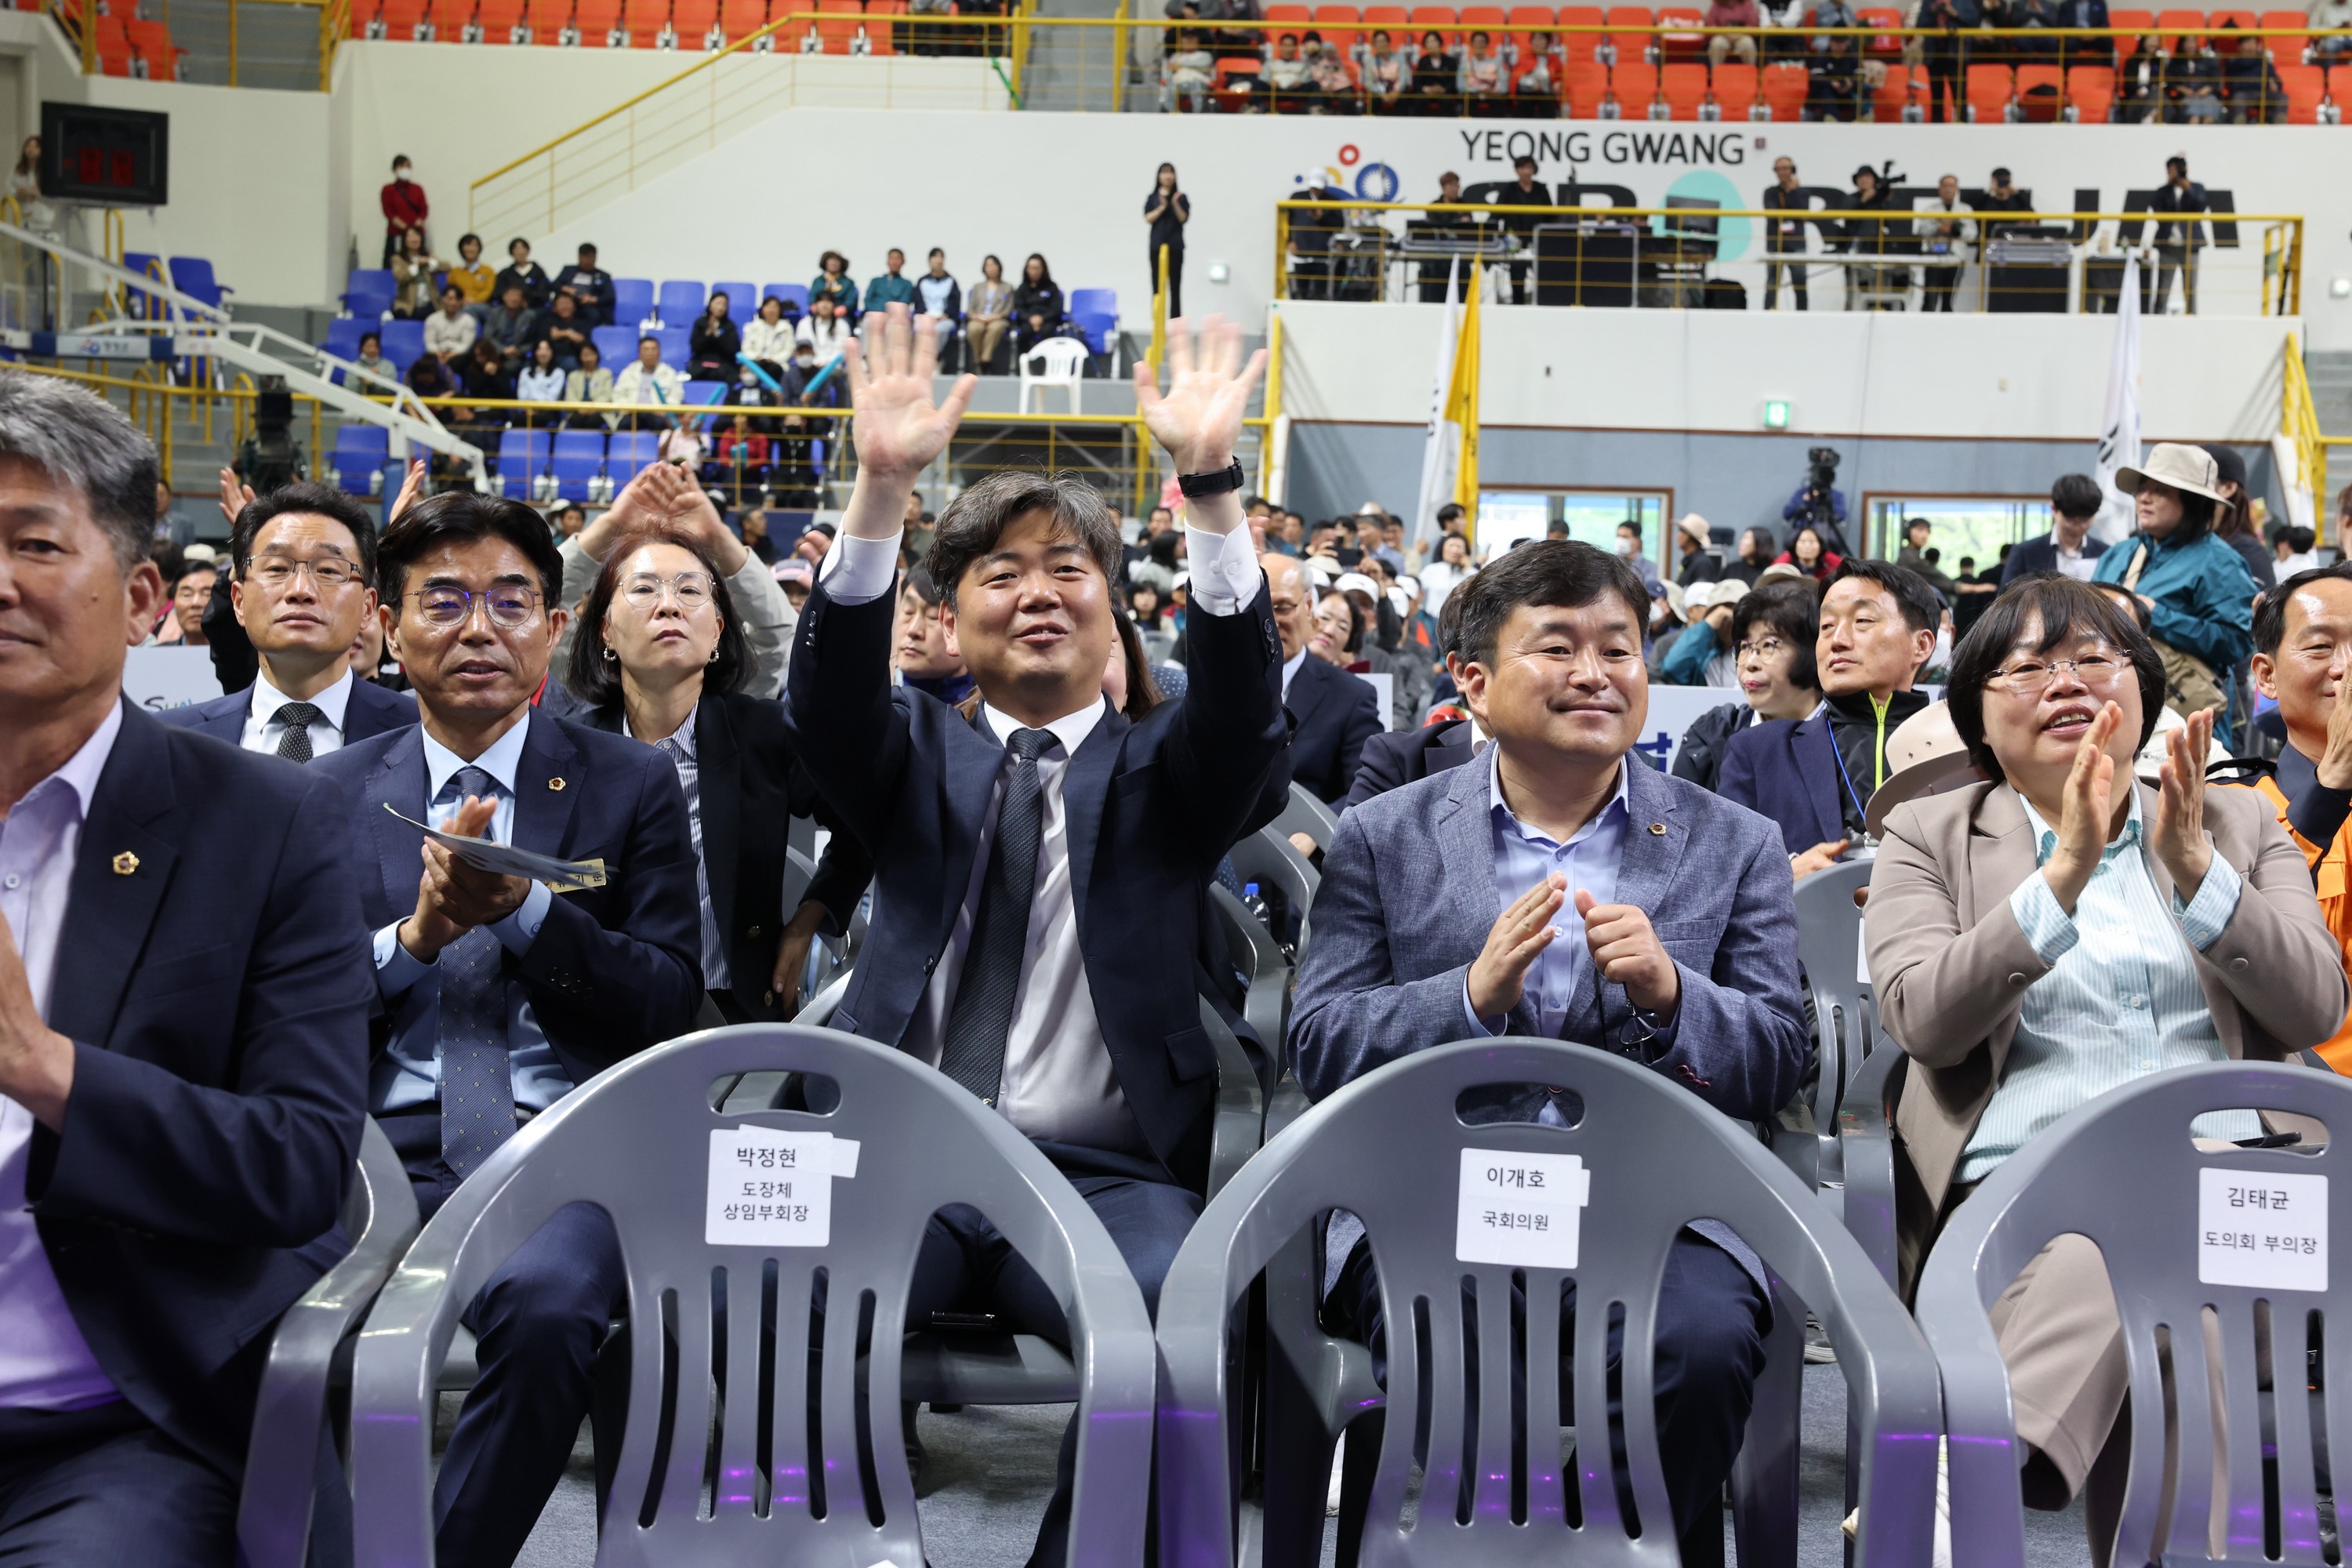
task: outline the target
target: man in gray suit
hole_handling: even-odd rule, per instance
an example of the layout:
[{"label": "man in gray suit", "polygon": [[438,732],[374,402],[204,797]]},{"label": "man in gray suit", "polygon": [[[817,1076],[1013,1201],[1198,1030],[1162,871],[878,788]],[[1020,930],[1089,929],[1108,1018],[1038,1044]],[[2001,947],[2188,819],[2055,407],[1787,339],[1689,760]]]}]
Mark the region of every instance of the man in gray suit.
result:
[{"label": "man in gray suit", "polygon": [[[1626,563],[1580,543],[1545,542],[1515,550],[1464,584],[1460,640],[1465,697],[1485,714],[1492,742],[1472,761],[1366,801],[1340,817],[1312,914],[1317,936],[1299,976],[1290,1042],[1300,1083],[1318,1100],[1392,1059],[1457,1040],[1502,1034],[1579,1041],[1646,1063],[1737,1120],[1764,1121],[1797,1092],[1806,1061],[1791,877],[1777,828],[1766,819],[1628,754],[1647,717],[1646,589]],[[1678,1535],[1709,1521],[1741,1439],[1769,1320],[1769,1296],[1757,1258],[1723,1226],[1704,1221],[1677,1237],[1666,1262],[1654,1342],[1658,1433]],[[1359,1226],[1343,1217],[1331,1227],[1341,1267],[1331,1306],[1382,1357],[1379,1286]],[[1495,1085],[1469,1120],[1560,1121],[1553,1089]],[[1566,1399],[1576,1286],[1565,1283],[1559,1373]],[[1629,1491],[1612,1394],[1620,1496]],[[1612,1329],[1608,1354],[1613,1371],[1622,1336]]]}]

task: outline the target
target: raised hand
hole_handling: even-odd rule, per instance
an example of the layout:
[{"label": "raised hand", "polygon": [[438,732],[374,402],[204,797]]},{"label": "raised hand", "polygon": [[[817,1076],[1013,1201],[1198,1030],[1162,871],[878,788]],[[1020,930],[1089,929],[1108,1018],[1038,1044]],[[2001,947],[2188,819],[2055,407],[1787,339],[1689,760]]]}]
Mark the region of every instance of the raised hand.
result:
[{"label": "raised hand", "polygon": [[2183,727],[2168,733],[2166,760],[2160,767],[2158,801],[2150,842],[2151,848],[2172,879],[2179,897],[2185,901],[2194,898],[2211,863],[2212,845],[2203,827],[2204,771],[2215,715],[2209,710],[2191,715]]},{"label": "raised hand", "polygon": [[47,1026],[34,1003],[27,973],[5,916],[0,914],[0,1094],[25,1106],[37,1121],[55,1131],[61,1131],[73,1076],[75,1055],[71,1040]]},{"label": "raised hand", "polygon": [[853,335],[843,352],[854,411],[853,433],[861,475],[870,468],[879,477],[910,481],[943,451],[962,417],[978,381],[969,373],[959,379],[942,405],[934,403],[938,347],[935,316],[912,317],[903,303],[892,303],[874,342],[877,352],[869,363],[862,343]]},{"label": "raised hand", "polygon": [[390,510],[385,513],[387,520],[395,521],[404,513],[416,498],[424,484],[427,470],[425,460],[413,458],[409,464],[401,488]]},{"label": "raised hand", "polygon": [[[520,906],[530,889],[526,878],[496,876],[467,865],[438,842],[428,838],[422,845],[423,868],[416,907],[396,933],[403,945],[421,962],[433,963],[440,951],[469,928],[494,923]],[[494,800],[468,796],[443,826],[444,831],[459,837],[479,837],[489,828],[495,815]]]},{"label": "raised hand", "polygon": [[1213,313],[1196,325],[1187,317],[1169,323],[1168,350],[1171,374],[1169,391],[1160,394],[1151,364],[1139,360],[1134,371],[1138,405],[1152,436],[1169,454],[1181,474],[1207,473],[1227,468],[1238,440],[1250,397],[1267,360],[1265,349],[1258,350],[1244,363],[1241,352],[1242,336],[1239,325]]},{"label": "raised hand", "polygon": [[1555,871],[1507,908],[1494,923],[1480,956],[1472,963],[1465,984],[1473,1012],[1482,1020],[1506,1014],[1520,1001],[1528,968],[1559,932],[1549,923],[1567,898],[1565,876]]},{"label": "raised hand", "polygon": [[257,499],[252,488],[242,484],[236,472],[231,467],[219,469],[220,482],[220,510],[233,531],[243,507]]},{"label": "raised hand", "polygon": [[2108,838],[2116,764],[2105,749],[2122,720],[2120,709],[2111,701],[2104,703],[2079,743],[2075,759],[2063,789],[2062,819],[2058,828],[2058,846],[2042,872],[2063,909],[2070,914],[2097,866]]},{"label": "raised hand", "polygon": [[2336,692],[2333,696],[2326,745],[2315,770],[2318,783],[2331,789],[2352,789],[2352,696],[2346,689],[2352,686],[2352,679],[2339,678]]}]

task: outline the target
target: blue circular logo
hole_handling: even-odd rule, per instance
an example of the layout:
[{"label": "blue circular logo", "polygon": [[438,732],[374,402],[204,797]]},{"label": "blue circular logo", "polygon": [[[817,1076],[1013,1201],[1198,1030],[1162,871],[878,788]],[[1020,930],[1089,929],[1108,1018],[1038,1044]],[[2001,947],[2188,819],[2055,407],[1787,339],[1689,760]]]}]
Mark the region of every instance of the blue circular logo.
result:
[{"label": "blue circular logo", "polygon": [[1396,201],[1401,186],[1401,180],[1396,172],[1384,163],[1374,162],[1364,164],[1358,172],[1353,184],[1357,199],[1386,202]]},{"label": "blue circular logo", "polygon": [[[1680,175],[1668,188],[1667,195],[1716,203],[1725,209],[1736,209],[1754,205],[1750,198],[1743,197],[1728,177],[1714,169],[1693,169]],[[1751,241],[1752,219],[1734,216],[1718,219],[1717,263],[1738,260],[1747,252]]]}]

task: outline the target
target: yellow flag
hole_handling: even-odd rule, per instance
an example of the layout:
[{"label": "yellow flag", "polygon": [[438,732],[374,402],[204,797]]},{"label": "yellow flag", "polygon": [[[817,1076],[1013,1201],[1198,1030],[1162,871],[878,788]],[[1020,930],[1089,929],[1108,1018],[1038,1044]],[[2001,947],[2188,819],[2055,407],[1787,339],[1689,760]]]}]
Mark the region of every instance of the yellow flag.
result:
[{"label": "yellow flag", "polygon": [[1478,394],[1480,376],[1480,299],[1482,291],[1482,264],[1474,263],[1444,406],[1444,420],[1458,431],[1459,449],[1454,500],[1464,508],[1474,525],[1478,510]]}]

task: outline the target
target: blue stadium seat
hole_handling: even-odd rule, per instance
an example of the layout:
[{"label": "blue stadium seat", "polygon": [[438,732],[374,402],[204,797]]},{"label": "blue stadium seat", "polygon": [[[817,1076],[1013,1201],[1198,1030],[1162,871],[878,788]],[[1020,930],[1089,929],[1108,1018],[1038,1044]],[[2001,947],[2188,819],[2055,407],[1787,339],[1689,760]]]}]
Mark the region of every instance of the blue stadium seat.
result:
[{"label": "blue stadium seat", "polygon": [[[685,384],[683,395],[684,403],[690,406],[713,406],[721,403],[727,391],[728,384],[717,381],[689,379]],[[705,427],[715,427],[716,422],[706,421]]]},{"label": "blue stadium seat", "polygon": [[756,316],[758,300],[750,283],[732,281],[717,281],[712,284],[709,292],[713,294],[725,293],[728,297],[730,319],[739,323]]},{"label": "blue stadium seat", "polygon": [[346,312],[353,317],[371,321],[380,319],[390,310],[395,293],[395,287],[392,273],[387,269],[355,268],[349,273],[346,289],[341,297]]},{"label": "blue stadium seat", "polygon": [[683,368],[688,360],[689,350],[689,329],[685,325],[666,326],[654,330],[653,335],[660,342],[663,363],[674,368]]},{"label": "blue stadium seat", "polygon": [[651,279],[616,277],[614,280],[615,306],[614,324],[634,330],[654,313],[655,286]]},{"label": "blue stadium seat", "polygon": [[1082,309],[1073,309],[1069,320],[1076,334],[1093,353],[1108,353],[1116,339],[1117,320],[1115,316]]},{"label": "blue stadium seat", "polygon": [[768,283],[761,290],[760,296],[762,300],[772,296],[784,302],[786,318],[796,320],[806,313],[808,295],[806,287],[802,283]]},{"label": "blue stadium seat", "polygon": [[635,431],[615,431],[611,437],[606,469],[616,492],[640,471],[656,462],[659,432],[648,430]]},{"label": "blue stadium seat", "polygon": [[502,493],[509,499],[531,500],[531,479],[548,468],[551,445],[551,433],[545,430],[527,430],[509,428],[501,433],[496,466]]},{"label": "blue stadium seat", "polygon": [[555,476],[562,499],[585,502],[589,498],[589,481],[604,469],[606,436],[602,428],[591,430],[567,429],[554,432],[548,468]]},{"label": "blue stadium seat", "polygon": [[[360,339],[366,332],[376,330],[373,324],[352,317],[339,317],[329,320],[326,341],[321,346],[325,352],[340,360],[352,361],[358,358]],[[340,371],[335,373],[334,379],[340,384],[342,375]]]},{"label": "blue stadium seat", "polygon": [[1069,290],[1068,308],[1073,316],[1089,313],[1107,315],[1115,321],[1118,315],[1118,304],[1116,290],[1111,289],[1080,288]]},{"label": "blue stadium seat", "polygon": [[[159,319],[164,312],[161,309],[162,302],[151,294],[126,289],[125,305],[129,315],[135,320]],[[127,269],[143,276],[164,277],[164,264],[161,257],[146,253],[125,253],[122,264]]]},{"label": "blue stadium seat", "polygon": [[382,426],[358,423],[345,423],[340,429],[328,465],[337,487],[349,493],[363,495],[371,493],[371,476],[379,474],[388,459],[388,432]]},{"label": "blue stadium seat", "polygon": [[703,311],[706,289],[701,282],[689,280],[667,280],[660,285],[657,300],[657,313],[664,325],[674,327],[688,326]]},{"label": "blue stadium seat", "polygon": [[409,366],[424,353],[424,321],[416,320],[392,319],[382,322],[380,328],[383,357],[393,364],[396,373],[404,377]]},{"label": "blue stadium seat", "polygon": [[591,339],[599,353],[603,366],[615,374],[636,358],[636,345],[640,333],[635,326],[609,325],[591,329]]}]

